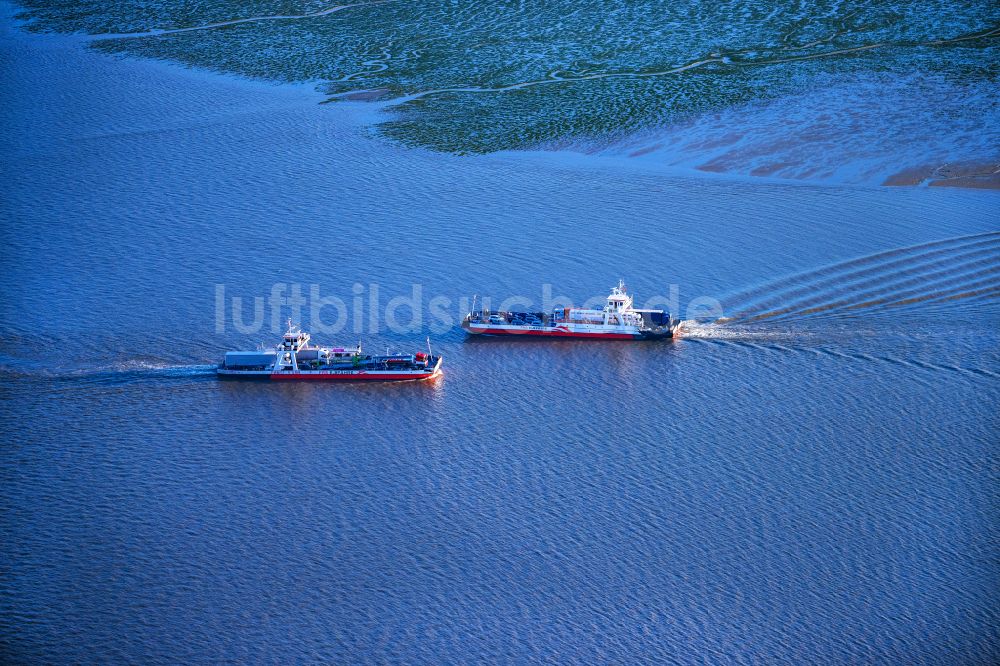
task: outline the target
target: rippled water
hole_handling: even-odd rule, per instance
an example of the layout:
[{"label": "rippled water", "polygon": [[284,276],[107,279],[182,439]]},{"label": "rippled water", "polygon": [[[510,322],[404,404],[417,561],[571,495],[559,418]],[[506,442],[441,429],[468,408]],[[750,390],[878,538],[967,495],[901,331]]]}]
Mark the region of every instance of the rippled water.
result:
[{"label": "rippled water", "polygon": [[[565,152],[447,155],[365,137],[382,112],[360,101],[323,105],[313,86],[275,86],[94,53],[82,38],[16,33],[7,21],[1,37],[4,85],[0,254],[5,283],[0,302],[0,514],[0,651],[11,662],[285,662],[845,663],[984,664],[997,662],[997,440],[1000,394],[998,201],[994,192],[806,184],[685,172],[610,156],[587,160]],[[698,296],[720,299],[723,321],[688,321],[683,339],[647,344],[466,339],[457,327],[431,334],[446,374],[433,385],[335,386],[218,382],[210,369],[224,351],[270,337],[215,330],[216,284],[245,300],[268,295],[274,282],[313,284],[349,300],[353,285],[378,283],[383,304],[420,283],[426,296],[445,295],[457,316],[461,297],[521,294],[540,301],[544,283],[579,302],[602,293],[623,276],[641,300],[676,289],[682,310]],[[91,31],[184,27],[186,18],[104,16]],[[369,347],[422,345],[428,330],[400,333],[364,330]],[[944,19],[949,35],[979,27]],[[305,10],[261,5],[246,14]],[[320,340],[353,344],[354,330]]]}]

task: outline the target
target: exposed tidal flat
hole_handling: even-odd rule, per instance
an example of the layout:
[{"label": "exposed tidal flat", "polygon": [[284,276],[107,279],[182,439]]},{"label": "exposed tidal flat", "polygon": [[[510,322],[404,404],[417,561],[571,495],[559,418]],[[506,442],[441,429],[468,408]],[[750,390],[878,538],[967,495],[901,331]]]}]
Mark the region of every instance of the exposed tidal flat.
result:
[{"label": "exposed tidal flat", "polygon": [[[29,30],[87,33],[95,48],[112,53],[150,57],[272,80],[314,82],[332,99],[377,100],[392,110],[372,124],[378,135],[402,144],[461,154],[555,147],[585,153],[641,155],[646,162],[718,172],[857,183],[911,182],[915,169],[929,167],[917,183],[935,178],[934,169],[988,165],[974,186],[994,186],[1000,162],[1000,97],[996,71],[1000,15],[994,2],[977,1],[862,2],[835,0],[786,5],[765,0],[667,3],[651,0],[615,5],[589,1],[461,3],[380,1],[337,4],[317,1],[179,3],[64,1],[29,2],[22,15]],[[974,180],[947,179],[952,186]]]},{"label": "exposed tidal flat", "polygon": [[[497,87],[540,78],[531,71],[497,77],[443,75],[403,86],[378,78],[327,88],[337,71],[284,75],[265,56],[289,68],[379,52],[349,12],[402,12],[401,3],[345,9],[312,18],[255,21],[105,44],[86,33],[138,33],[329,9],[323,4],[101,4],[52,4],[37,10],[35,33],[6,13],[0,40],[4,101],[0,159],[0,258],[4,279],[0,309],[0,554],[0,648],[4,661],[19,663],[386,663],[781,663],[990,664],[1000,660],[997,607],[1000,233],[996,192],[956,188],[879,186],[885,175],[960,157],[989,166],[989,80],[953,76],[905,79],[879,73],[883,94],[905,110],[911,89],[950,105],[924,123],[864,110],[857,125],[844,125],[873,74],[855,70],[825,95],[777,94],[663,123],[610,121],[611,134],[552,120],[553,107],[608,109],[606,99],[635,100],[635,89],[527,87],[520,102],[474,93],[425,97],[397,105],[406,93],[461,84]],[[237,331],[229,299],[217,332],[217,288],[243,299],[243,317],[278,284],[361,300],[365,316],[398,296],[446,297],[453,319],[472,294],[542,299],[545,286],[578,302],[604,293],[622,276],[641,302],[677,289],[680,314],[698,297],[715,297],[726,311],[723,322],[692,324],[689,337],[664,344],[472,340],[427,313],[411,333],[349,322],[319,341],[408,349],[430,340],[445,359],[445,377],[431,385],[357,387],[217,382],[211,368],[224,351],[271,341],[270,316],[258,334]],[[983,32],[988,9],[948,3],[932,22],[887,22],[914,43]],[[476,5],[457,3],[435,11],[467,12],[470,59],[492,33],[517,25],[527,44],[547,44],[511,11],[477,31]],[[972,73],[995,42],[973,38],[941,49]],[[791,160],[759,148],[781,136],[771,125],[798,108],[804,123],[792,127]],[[415,14],[375,14],[373,26],[433,37]],[[831,5],[829,21],[803,21],[799,47],[843,22],[843,5]],[[808,108],[828,109],[826,144],[807,130]],[[379,100],[323,102],[340,91],[389,89]],[[879,132],[839,141],[837,132],[879,118]],[[329,19],[340,38],[291,32]],[[665,146],[689,141],[678,159],[650,159]],[[929,143],[901,144],[899,136],[926,130]],[[431,54],[421,68],[444,67],[450,55]],[[609,53],[629,52],[625,36],[607,42]],[[984,103],[971,111],[954,92]],[[742,150],[711,154],[716,141]],[[767,4],[746,21],[767,22]],[[254,50],[264,70],[247,69]]]}]

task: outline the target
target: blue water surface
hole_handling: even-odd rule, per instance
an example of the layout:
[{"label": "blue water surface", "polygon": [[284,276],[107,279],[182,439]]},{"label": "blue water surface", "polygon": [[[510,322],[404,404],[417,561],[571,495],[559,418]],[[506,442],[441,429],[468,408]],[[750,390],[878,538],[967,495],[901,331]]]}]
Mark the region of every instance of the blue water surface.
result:
[{"label": "blue water surface", "polygon": [[[26,36],[7,22],[1,40],[5,97],[0,164],[0,255],[4,284],[0,301],[0,652],[8,663],[643,663],[986,664],[1000,661],[997,604],[997,452],[1000,394],[997,289],[999,200],[993,191],[802,184],[672,171],[608,160],[528,153],[457,157],[370,139],[370,105],[322,105],[311,86],[277,86],[87,52],[76,37]],[[351,304],[354,285],[378,285],[382,305],[420,285],[425,298],[446,297],[456,317],[461,297],[524,295],[539,303],[544,285],[579,302],[605,293],[622,276],[642,300],[677,287],[681,309],[700,296],[718,299],[732,323],[693,325],[684,339],[646,344],[468,339],[457,326],[397,331],[360,325],[350,311],[346,330],[319,342],[413,349],[430,342],[445,358],[445,375],[435,383],[365,386],[221,382],[211,370],[225,351],[272,341],[271,330],[240,334],[228,313],[216,330],[217,284],[249,306],[277,283],[315,285]]]}]

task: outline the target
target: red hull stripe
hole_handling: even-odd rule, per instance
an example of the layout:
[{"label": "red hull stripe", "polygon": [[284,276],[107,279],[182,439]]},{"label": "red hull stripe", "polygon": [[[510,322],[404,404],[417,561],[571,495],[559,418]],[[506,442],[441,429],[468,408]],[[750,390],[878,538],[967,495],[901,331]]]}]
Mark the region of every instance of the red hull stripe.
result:
[{"label": "red hull stripe", "polygon": [[393,380],[398,381],[427,379],[435,375],[434,371],[429,373],[407,374],[369,373],[345,374],[321,373],[314,374],[298,373],[274,373],[268,376],[273,380],[321,380],[330,381]]},{"label": "red hull stripe", "polygon": [[470,326],[469,331],[479,334],[492,335],[529,336],[562,337],[589,338],[594,339],[626,339],[630,340],[639,338],[642,336],[632,334],[618,333],[604,333],[574,332],[555,329],[545,330],[534,329],[518,330],[482,328]]}]

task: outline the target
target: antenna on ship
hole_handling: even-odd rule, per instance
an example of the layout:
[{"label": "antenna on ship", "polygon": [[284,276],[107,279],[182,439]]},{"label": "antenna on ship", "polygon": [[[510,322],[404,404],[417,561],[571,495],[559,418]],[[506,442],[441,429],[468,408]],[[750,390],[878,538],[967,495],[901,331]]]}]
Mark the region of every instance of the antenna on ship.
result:
[{"label": "antenna on ship", "polygon": [[429,335],[426,339],[428,352],[428,357],[429,359],[432,355],[431,350],[431,345]]}]

